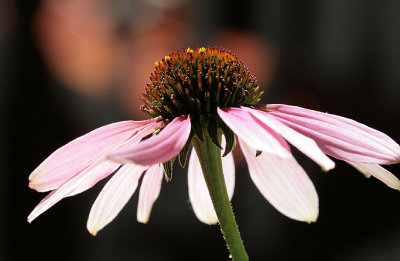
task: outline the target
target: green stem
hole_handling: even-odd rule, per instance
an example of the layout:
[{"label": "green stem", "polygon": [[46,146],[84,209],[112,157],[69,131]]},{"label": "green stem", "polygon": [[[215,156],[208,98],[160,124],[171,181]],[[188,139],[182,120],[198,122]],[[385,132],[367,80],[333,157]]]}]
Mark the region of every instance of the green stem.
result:
[{"label": "green stem", "polygon": [[201,142],[196,136],[192,140],[193,145],[197,153],[202,169],[205,180],[213,203],[224,238],[226,242],[232,258],[235,261],[247,261],[249,260],[242,241],[235,219],[227,192],[223,173],[221,155],[221,151],[211,140],[206,131],[202,133],[204,134],[204,142]]}]

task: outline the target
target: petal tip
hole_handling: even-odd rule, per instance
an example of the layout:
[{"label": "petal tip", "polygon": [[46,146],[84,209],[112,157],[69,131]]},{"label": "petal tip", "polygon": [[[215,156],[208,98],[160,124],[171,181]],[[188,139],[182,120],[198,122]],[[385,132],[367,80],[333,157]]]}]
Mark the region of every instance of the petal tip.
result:
[{"label": "petal tip", "polygon": [[309,224],[316,223],[318,218],[318,212],[308,217],[305,217],[304,221]]},{"label": "petal tip", "polygon": [[34,190],[38,190],[36,188],[36,186],[32,180],[29,180],[28,186],[30,186],[28,187]]},{"label": "petal tip", "polygon": [[332,161],[330,161],[330,162],[323,166],[322,169],[323,172],[328,172],[333,169],[335,168],[335,163]]},{"label": "petal tip", "polygon": [[52,186],[47,186],[46,184],[35,182],[35,180],[31,180],[28,184],[28,186],[29,188],[34,190],[38,192],[45,192],[51,190],[50,187]]},{"label": "petal tip", "polygon": [[396,179],[393,185],[391,187],[388,183],[387,185],[392,188],[396,190],[400,191],[400,182],[396,177]]},{"label": "petal tip", "polygon": [[308,219],[304,221],[308,224],[311,224],[316,222],[316,219],[312,219],[312,220],[311,220]]},{"label": "petal tip", "polygon": [[33,216],[32,213],[27,217],[27,221],[30,225],[32,222],[33,221],[36,219],[36,216]]},{"label": "petal tip", "polygon": [[201,221],[206,224],[209,225],[216,225],[218,223],[218,219],[215,217],[208,217],[206,218],[202,218]]},{"label": "petal tip", "polygon": [[137,219],[138,222],[143,224],[147,224],[149,220],[149,216],[148,215],[146,216],[138,216]]},{"label": "petal tip", "polygon": [[31,182],[35,177],[36,175],[37,177],[37,173],[35,171],[33,172],[29,175],[28,180]]},{"label": "petal tip", "polygon": [[100,229],[96,226],[93,224],[88,222],[87,227],[87,229],[91,235],[96,236]]}]

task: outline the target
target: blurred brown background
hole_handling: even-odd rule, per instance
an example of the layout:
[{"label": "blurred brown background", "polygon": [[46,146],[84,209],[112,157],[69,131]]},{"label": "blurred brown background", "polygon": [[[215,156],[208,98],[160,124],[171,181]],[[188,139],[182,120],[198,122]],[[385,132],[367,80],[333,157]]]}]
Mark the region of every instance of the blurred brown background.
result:
[{"label": "blurred brown background", "polygon": [[[94,238],[86,230],[86,221],[91,206],[105,181],[83,194],[62,201],[29,225],[26,221],[27,216],[44,195],[28,189],[28,174],[46,157],[58,147],[90,130],[105,124],[126,119],[145,119],[145,115],[138,111],[140,94],[156,61],[168,54],[181,48],[207,45],[225,47],[238,55],[258,78],[265,91],[263,103],[287,103],[324,111],[352,118],[385,132],[400,143],[400,1],[346,0],[299,1],[279,0],[218,1],[170,0],[64,0],[30,1],[0,0],[0,260],[140,260],[228,260],[228,253],[218,227],[204,225],[195,218],[188,202],[186,171],[176,167],[172,183],[164,183],[148,225],[136,223],[137,193],[116,219]],[[373,179],[366,179],[345,163],[339,162],[334,170],[325,175],[308,159],[297,153],[298,158],[314,182],[320,198],[320,215],[317,223],[309,225],[288,219],[272,208],[252,184],[244,162],[237,162],[237,184],[232,203],[251,260],[400,260],[400,194]],[[399,177],[400,166],[387,167]]]}]

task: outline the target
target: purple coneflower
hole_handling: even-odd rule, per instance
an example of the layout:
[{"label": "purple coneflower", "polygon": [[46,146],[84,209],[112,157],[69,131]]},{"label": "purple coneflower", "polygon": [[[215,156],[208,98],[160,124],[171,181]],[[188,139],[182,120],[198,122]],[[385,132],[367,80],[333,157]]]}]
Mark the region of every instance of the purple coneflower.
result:
[{"label": "purple coneflower", "polygon": [[52,190],[27,217],[30,222],[63,198],[80,193],[92,187],[99,181],[114,173],[95,201],[90,212],[87,228],[93,235],[114,219],[135,191],[142,176],[137,214],[137,221],[147,223],[153,204],[159,194],[163,177],[171,180],[173,164],[176,158],[184,168],[188,154],[192,147],[188,170],[189,197],[196,215],[203,223],[212,224],[219,222],[233,257],[237,260],[247,259],[233,216],[229,200],[233,196],[235,173],[232,150],[238,142],[247,162],[251,178],[261,193],[278,211],[292,219],[309,222],[316,221],[318,214],[318,196],[311,181],[303,169],[292,156],[288,142],[321,166],[322,170],[327,171],[334,167],[334,163],[327,155],[347,162],[366,175],[375,177],[393,189],[400,189],[400,182],[395,176],[379,165],[384,164],[394,164],[400,162],[400,146],[385,134],[349,119],[289,105],[257,105],[262,94],[255,78],[235,55],[227,51],[214,48],[198,48],[194,50],[189,48],[169,55],[156,64],[142,99],[145,104],[140,108],[153,118],[143,121],[123,121],[104,126],[74,140],[57,150],[35,169],[29,178],[31,188],[41,192]]}]

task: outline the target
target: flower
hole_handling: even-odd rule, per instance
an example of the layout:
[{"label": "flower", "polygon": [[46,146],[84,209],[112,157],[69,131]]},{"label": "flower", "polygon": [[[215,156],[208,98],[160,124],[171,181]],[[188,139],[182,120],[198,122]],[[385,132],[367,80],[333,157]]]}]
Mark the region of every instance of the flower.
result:
[{"label": "flower", "polygon": [[[313,184],[305,172],[292,155],[288,142],[318,164],[326,172],[334,167],[334,162],[326,155],[345,161],[366,175],[375,177],[393,189],[400,189],[400,180],[379,165],[384,164],[394,164],[400,162],[400,146],[385,134],[350,119],[293,106],[276,104],[258,105],[261,94],[256,79],[236,56],[228,51],[205,47],[193,49],[188,48],[171,54],[156,64],[142,99],[145,104],[140,108],[154,118],[143,121],[123,121],[104,126],[76,139],[57,150],[35,169],[29,178],[31,188],[41,192],[52,190],[28,216],[29,223],[63,198],[83,192],[111,174],[115,173],[103,188],[93,205],[88,219],[87,228],[93,235],[114,219],[135,191],[143,174],[140,188],[137,218],[139,222],[147,223],[153,205],[159,194],[163,176],[170,181],[174,160],[178,158],[180,165],[185,166],[192,139],[202,140],[208,136],[221,151],[222,162],[228,195],[232,198],[235,181],[235,171],[232,152],[237,140],[248,164],[250,176],[261,193],[278,211],[292,219],[309,222],[316,221],[318,214],[318,196]],[[214,224],[218,221],[207,188],[196,152],[192,150],[189,162],[188,174],[189,197],[196,215],[203,223]]]}]

